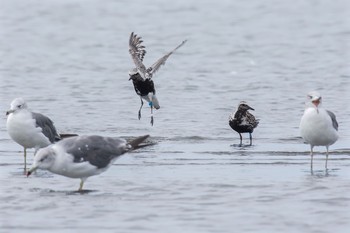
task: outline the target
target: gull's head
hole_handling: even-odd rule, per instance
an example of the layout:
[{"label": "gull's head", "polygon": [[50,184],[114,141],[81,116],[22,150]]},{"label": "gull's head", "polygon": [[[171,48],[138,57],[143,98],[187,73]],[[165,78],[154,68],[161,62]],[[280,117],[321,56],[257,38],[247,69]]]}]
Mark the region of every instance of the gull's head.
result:
[{"label": "gull's head", "polygon": [[19,111],[23,109],[27,109],[27,105],[24,99],[22,98],[18,98],[14,99],[11,103],[10,108],[11,109],[6,112],[6,115],[8,115],[17,111]]},{"label": "gull's head", "polygon": [[40,169],[47,170],[54,164],[55,160],[55,153],[51,146],[46,147],[41,149],[39,149],[34,158],[34,161],[32,166],[29,171],[28,169],[27,176],[28,176],[32,174],[35,170]]},{"label": "gull's head", "polygon": [[129,73],[129,78],[130,76],[129,80],[132,80],[134,75],[136,75],[138,72],[137,68],[134,68],[130,70]]},{"label": "gull's head", "polygon": [[311,106],[316,108],[317,110],[319,106],[320,106],[322,102],[322,98],[319,92],[315,91],[311,91],[313,92],[308,93],[307,97],[308,101],[307,99],[307,104],[308,106],[312,105]]},{"label": "gull's head", "polygon": [[243,111],[253,110],[254,112],[254,109],[248,105],[245,101],[241,101],[238,106],[238,110]]}]

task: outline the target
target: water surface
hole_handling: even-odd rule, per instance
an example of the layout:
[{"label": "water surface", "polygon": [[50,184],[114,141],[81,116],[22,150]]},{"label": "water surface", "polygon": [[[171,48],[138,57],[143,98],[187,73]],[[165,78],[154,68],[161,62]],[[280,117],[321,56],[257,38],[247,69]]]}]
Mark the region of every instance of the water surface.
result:
[{"label": "water surface", "polygon": [[[5,113],[12,99],[20,96],[26,99],[30,108],[49,116],[61,132],[128,137],[150,134],[155,146],[131,153],[121,158],[105,173],[87,180],[84,193],[76,193],[79,181],[41,171],[29,178],[23,176],[22,148],[11,140],[6,131],[6,117],[3,113],[0,123],[0,175],[1,183],[0,232],[96,232],[287,232],[348,232],[349,222],[350,138],[350,120],[349,29],[350,2],[345,0],[333,1],[280,1],[276,0],[258,1],[156,1],[146,3],[142,1],[74,1],[1,0],[0,21],[0,81],[0,112]],[[154,79],[161,108],[155,112],[155,125],[150,127],[150,110],[144,105],[141,121],[136,118],[140,102],[128,78],[128,72],[133,66],[128,50],[128,36],[133,31],[143,36],[147,48],[146,65],[151,65],[157,59],[185,39],[187,43],[170,58]],[[325,148],[316,148],[314,171],[310,171],[309,146],[303,143],[299,135],[298,125],[303,111],[306,93],[316,88],[323,94],[324,107],[336,113],[339,124],[339,140],[332,146],[328,171],[324,170]],[[253,107],[260,124],[254,133],[253,146],[238,147],[239,136],[228,127],[228,117],[241,100],[245,100]],[[30,163],[33,150],[29,150]],[[249,141],[245,134],[244,144]]]}]

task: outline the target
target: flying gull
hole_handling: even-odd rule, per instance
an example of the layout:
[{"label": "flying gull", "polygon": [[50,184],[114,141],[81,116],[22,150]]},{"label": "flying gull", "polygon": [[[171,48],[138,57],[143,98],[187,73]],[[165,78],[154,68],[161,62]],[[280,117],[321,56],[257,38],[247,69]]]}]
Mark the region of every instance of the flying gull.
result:
[{"label": "flying gull", "polygon": [[246,102],[242,101],[238,106],[237,110],[230,115],[229,119],[229,123],[230,127],[238,133],[239,133],[240,139],[240,146],[242,146],[242,137],[241,133],[249,133],[250,139],[250,145],[252,145],[252,135],[254,128],[258,127],[259,121],[259,120],[254,117],[248,110],[254,110],[253,108],[249,106]]},{"label": "flying gull", "polygon": [[28,176],[37,169],[43,169],[61,175],[72,178],[80,178],[81,180],[78,192],[82,191],[84,183],[88,177],[100,174],[108,169],[118,157],[127,152],[153,144],[142,144],[150,135],[145,135],[128,142],[123,139],[117,138],[97,136],[83,136],[71,137],[60,141],[47,147],[40,149],[35,156],[33,165],[26,175]]},{"label": "flying gull", "polygon": [[138,36],[132,32],[129,39],[129,52],[135,64],[136,68],[132,69],[129,73],[130,78],[128,79],[133,81],[134,88],[136,93],[140,96],[141,104],[138,114],[138,119],[142,118],[141,117],[141,111],[143,104],[143,99],[147,101],[151,109],[151,125],[153,125],[153,108],[158,109],[160,108],[159,102],[156,96],[156,92],[152,78],[154,74],[158,71],[161,66],[164,65],[169,56],[173,53],[179,48],[185,44],[186,40],[184,41],[173,50],[162,57],[156,61],[153,65],[148,68],[147,69],[143,63],[143,60],[146,53],[145,46],[142,45],[142,40],[140,36]]},{"label": "flying gull", "polygon": [[311,161],[311,171],[313,167],[313,150],[314,146],[326,146],[326,160],[325,167],[327,171],[327,166],[329,150],[329,146],[333,144],[337,141],[338,137],[338,124],[334,113],[323,108],[322,107],[322,99],[321,94],[315,91],[311,91],[307,96],[306,107],[300,123],[300,132],[302,137],[306,143],[310,144],[311,150],[310,149]]},{"label": "flying gull", "polygon": [[45,147],[61,139],[61,137],[58,133],[52,121],[46,116],[42,114],[29,111],[26,102],[21,98],[15,98],[11,103],[10,110],[6,111],[7,119],[7,130],[10,136],[14,141],[23,146],[24,150],[24,169],[26,172],[26,150],[29,148],[35,148],[35,152],[40,148]]}]

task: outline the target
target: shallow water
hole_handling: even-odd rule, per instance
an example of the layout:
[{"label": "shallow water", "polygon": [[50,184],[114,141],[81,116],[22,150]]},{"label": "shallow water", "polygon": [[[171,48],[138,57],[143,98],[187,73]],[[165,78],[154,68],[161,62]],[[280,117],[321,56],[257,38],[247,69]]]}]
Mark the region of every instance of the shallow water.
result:
[{"label": "shallow water", "polygon": [[[0,112],[6,112],[12,99],[21,96],[26,99],[30,108],[49,116],[61,132],[128,137],[149,134],[156,145],[121,157],[107,172],[87,180],[83,194],[76,192],[79,181],[41,171],[29,178],[23,176],[22,148],[11,140],[6,131],[6,118],[4,113],[0,122],[0,177],[1,181],[0,232],[62,232],[91,232],[95,231],[146,232],[348,232],[349,224],[350,136],[349,79],[349,24],[350,2],[345,0],[333,1],[230,1],[175,1],[171,2],[155,1],[146,4],[142,1],[74,1],[1,0],[0,21],[0,63],[1,93]],[[127,45],[131,30],[142,35],[148,50],[144,62],[149,65],[184,39],[188,39],[188,43],[170,58],[154,79],[161,108],[155,112],[155,125],[150,127],[150,110],[144,105],[141,121],[136,118],[140,102],[127,78],[132,64]],[[340,138],[331,148],[328,172],[324,170],[325,148],[317,148],[313,171],[310,170],[309,145],[303,144],[297,127],[303,111],[305,94],[315,88],[323,94],[324,105],[338,116]],[[228,126],[228,116],[241,100],[246,100],[254,109],[260,123],[253,135],[253,146],[238,147],[239,137]],[[245,134],[244,144],[249,142]]]}]

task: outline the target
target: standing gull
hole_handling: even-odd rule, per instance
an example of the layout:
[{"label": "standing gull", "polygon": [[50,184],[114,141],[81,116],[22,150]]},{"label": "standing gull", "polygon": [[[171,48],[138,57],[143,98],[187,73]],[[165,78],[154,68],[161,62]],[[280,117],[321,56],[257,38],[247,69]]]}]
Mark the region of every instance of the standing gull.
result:
[{"label": "standing gull", "polygon": [[24,169],[26,172],[26,150],[29,148],[35,148],[36,152],[40,148],[45,147],[61,139],[52,121],[46,116],[42,114],[29,111],[26,102],[21,98],[15,98],[11,103],[10,110],[6,111],[7,119],[7,130],[10,136],[14,141],[23,146],[24,150]]},{"label": "standing gull", "polygon": [[88,177],[100,174],[108,169],[118,157],[127,152],[143,147],[148,146],[153,144],[140,144],[150,135],[145,135],[128,142],[122,139],[116,138],[97,136],[79,136],[66,139],[39,150],[34,158],[34,162],[30,170],[28,171],[27,176],[37,169],[49,170],[50,172],[72,178],[80,178],[81,180],[79,188],[79,191],[82,191],[84,183]]},{"label": "standing gull", "polygon": [[329,152],[329,146],[333,144],[337,141],[338,137],[338,124],[334,113],[323,108],[322,107],[322,99],[321,94],[315,91],[311,91],[307,96],[306,107],[300,123],[300,132],[302,137],[306,143],[310,144],[311,149],[310,153],[311,157],[311,170],[313,167],[313,150],[314,146],[326,146],[326,159],[325,168],[327,169],[328,156]]},{"label": "standing gull", "polygon": [[136,93],[140,96],[141,104],[138,114],[138,119],[142,118],[141,117],[141,111],[143,104],[143,99],[147,101],[151,109],[151,125],[153,125],[153,107],[158,110],[160,107],[156,94],[152,78],[154,74],[158,71],[161,66],[164,65],[169,56],[173,53],[179,48],[185,44],[186,40],[184,41],[173,50],[165,55],[159,59],[150,67],[146,68],[143,62],[144,57],[146,53],[145,46],[142,45],[142,41],[140,36],[138,36],[132,32],[129,39],[129,52],[135,64],[136,68],[132,69],[129,73],[130,78],[128,79],[133,81],[134,88]]},{"label": "standing gull", "polygon": [[232,113],[229,118],[229,123],[230,127],[238,133],[239,133],[240,139],[240,146],[242,146],[242,137],[241,133],[249,133],[250,139],[250,145],[252,145],[252,135],[254,128],[258,127],[259,121],[259,120],[254,117],[248,110],[255,110],[249,106],[246,102],[242,101],[239,105],[236,111],[237,112]]}]

